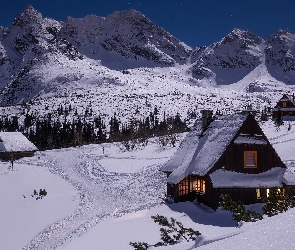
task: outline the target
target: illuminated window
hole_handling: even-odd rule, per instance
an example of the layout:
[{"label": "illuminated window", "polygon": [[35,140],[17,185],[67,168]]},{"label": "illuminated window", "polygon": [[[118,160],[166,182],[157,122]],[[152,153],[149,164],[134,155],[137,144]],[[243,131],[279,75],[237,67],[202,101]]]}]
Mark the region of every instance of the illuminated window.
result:
[{"label": "illuminated window", "polygon": [[184,195],[188,193],[189,184],[188,182],[188,178],[185,178],[184,180],[179,183],[179,196]]},{"label": "illuminated window", "polygon": [[244,154],[244,168],[257,168],[257,151],[245,151]]},{"label": "illuminated window", "polygon": [[283,188],[278,188],[277,191],[277,193],[280,193],[284,195],[285,193],[285,189]]},{"label": "illuminated window", "polygon": [[[283,188],[277,188],[279,189],[274,190],[276,189],[272,189],[273,191],[274,192],[276,193],[274,194],[280,194],[284,195],[285,193],[285,189]],[[268,198],[270,194],[270,189],[266,189],[266,194]]]},{"label": "illuminated window", "polygon": [[196,186],[196,190],[197,192],[201,192],[205,193],[205,180],[199,179],[197,179]]},{"label": "illuminated window", "polygon": [[189,182],[187,177],[184,180],[179,183],[179,193],[180,197],[182,195],[188,194],[190,192],[194,191],[204,193],[205,191],[205,180],[204,180],[197,178],[190,178]]},{"label": "illuminated window", "polygon": [[194,178],[190,178],[190,185],[189,190],[192,191],[196,191],[196,179]]},{"label": "illuminated window", "polygon": [[261,199],[261,190],[260,189],[256,189],[257,199]]}]

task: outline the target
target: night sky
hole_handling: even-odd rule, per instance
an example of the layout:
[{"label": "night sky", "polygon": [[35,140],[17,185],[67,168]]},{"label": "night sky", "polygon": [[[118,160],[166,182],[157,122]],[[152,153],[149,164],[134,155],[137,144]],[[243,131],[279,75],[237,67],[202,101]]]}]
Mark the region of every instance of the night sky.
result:
[{"label": "night sky", "polygon": [[155,23],[191,47],[206,45],[219,41],[230,32],[234,28],[238,28],[249,31],[264,38],[275,33],[278,29],[282,29],[295,32],[295,0],[198,0],[101,0],[15,0],[0,0],[0,25],[6,27],[10,25],[20,12],[29,4],[42,13],[43,17],[49,17],[59,21],[65,21],[68,16],[76,18],[92,14],[99,16],[106,16],[115,11],[122,10],[135,9],[141,12]]}]

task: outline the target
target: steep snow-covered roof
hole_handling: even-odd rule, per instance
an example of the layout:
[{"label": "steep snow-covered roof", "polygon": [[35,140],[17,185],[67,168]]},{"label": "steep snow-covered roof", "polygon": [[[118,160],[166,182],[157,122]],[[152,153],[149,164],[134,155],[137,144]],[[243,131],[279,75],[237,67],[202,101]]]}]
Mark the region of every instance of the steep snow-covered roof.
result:
[{"label": "steep snow-covered roof", "polygon": [[34,151],[38,150],[35,145],[28,140],[21,132],[0,132],[0,152],[11,152],[30,151]]},{"label": "steep snow-covered roof", "polygon": [[286,169],[277,167],[263,173],[257,174],[250,174],[240,173],[222,170],[217,170],[210,174],[211,180],[214,188],[218,188],[237,187],[242,188],[240,187],[254,188],[261,187],[265,188],[278,187],[282,187],[283,177]]},{"label": "steep snow-covered roof", "polygon": [[293,95],[289,95],[285,94],[283,96],[279,101],[284,102],[290,101],[295,104],[294,96]]},{"label": "steep snow-covered roof", "polygon": [[293,185],[294,187],[295,183],[295,161],[294,163],[293,161],[289,163],[289,165],[286,170],[283,178],[283,182],[287,185]]},{"label": "steep snow-covered roof", "polygon": [[[171,171],[177,165],[179,166],[172,172],[167,181],[171,183],[178,183],[190,174],[205,175],[213,166],[223,153],[246,119],[248,114],[236,114],[232,115],[220,116],[211,123],[198,142],[192,131],[187,137],[186,140],[176,154],[168,161],[167,165],[171,167]],[[173,160],[176,163],[173,165]]]},{"label": "steep snow-covered roof", "polygon": [[171,172],[178,168],[179,166],[184,165],[188,165],[195,153],[196,147],[196,145],[198,145],[200,133],[199,131],[194,130],[187,134],[187,135],[184,139],[179,147],[179,148],[171,158],[162,166],[161,171],[167,172]]}]

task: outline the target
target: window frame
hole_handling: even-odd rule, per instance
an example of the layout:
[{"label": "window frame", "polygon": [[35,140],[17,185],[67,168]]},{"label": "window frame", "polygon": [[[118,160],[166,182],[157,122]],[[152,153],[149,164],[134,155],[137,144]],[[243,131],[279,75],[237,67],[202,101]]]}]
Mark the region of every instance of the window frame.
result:
[{"label": "window frame", "polygon": [[262,189],[258,188],[256,190],[256,198],[261,200],[262,199],[261,196],[261,190]]},{"label": "window frame", "polygon": [[178,185],[178,192],[179,196],[185,195],[189,193],[189,184],[190,186],[188,178],[186,178],[182,180]]},{"label": "window frame", "polygon": [[196,191],[200,193],[205,193],[206,188],[205,181],[206,180],[202,179],[198,178],[196,181]]},{"label": "window frame", "polygon": [[[244,151],[244,168],[256,168],[258,167],[257,160],[257,151]],[[248,164],[249,159],[248,161],[247,157],[249,155],[253,155],[253,157],[254,165],[252,165]]]},{"label": "window frame", "polygon": [[178,195],[180,196],[185,195],[191,192],[196,192],[202,194],[204,194],[206,190],[206,182],[204,179],[197,177],[187,177],[180,182],[179,181],[178,188]]}]

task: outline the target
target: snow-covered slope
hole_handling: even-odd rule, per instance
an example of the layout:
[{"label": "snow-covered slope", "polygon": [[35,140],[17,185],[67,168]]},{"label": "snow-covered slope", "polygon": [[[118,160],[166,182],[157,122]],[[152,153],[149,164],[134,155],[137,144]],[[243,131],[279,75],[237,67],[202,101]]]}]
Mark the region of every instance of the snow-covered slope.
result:
[{"label": "snow-covered slope", "polygon": [[261,38],[249,32],[235,29],[219,42],[211,45],[201,51],[198,49],[194,52],[194,56],[193,58],[195,61],[192,67],[193,76],[198,79],[211,78],[217,85],[226,85],[234,83],[240,80],[261,63],[261,52],[259,46],[263,41]]},{"label": "snow-covered slope", "polygon": [[[2,87],[1,96],[1,100],[3,104],[14,104],[28,101],[46,89],[52,89],[53,84],[47,85],[48,79],[47,71],[55,70],[47,67],[53,64],[57,64],[61,62],[71,65],[70,61],[80,60],[84,57],[65,39],[60,39],[56,37],[56,32],[61,28],[61,24],[54,20],[42,17],[40,13],[29,5],[14,21],[10,27],[5,29],[1,37],[1,51],[0,56],[2,62],[0,66],[1,82],[0,87]],[[42,68],[47,68],[47,70],[42,70]]]},{"label": "snow-covered slope", "polygon": [[169,66],[173,66],[177,63],[185,63],[191,49],[167,32],[152,22],[142,14],[134,9],[129,11],[115,12],[104,18],[92,15],[76,19],[68,18],[60,32],[60,36],[65,38],[76,46],[80,52],[92,59],[101,60],[102,64],[112,69],[125,69],[137,67]]},{"label": "snow-covered slope", "polygon": [[268,69],[272,76],[279,80],[288,84],[294,84],[295,82],[295,34],[284,30],[280,30],[275,34],[266,39],[266,44],[267,46],[265,51],[266,57],[266,64]]},{"label": "snow-covered slope", "polygon": [[[292,250],[294,246],[294,236],[295,230],[293,218],[295,214],[294,208],[286,212],[270,218],[266,217],[261,221],[253,223],[244,223],[237,229],[230,213],[220,210],[214,211],[200,204],[195,204],[191,202],[183,202],[167,205],[163,203],[166,184],[166,176],[159,170],[161,165],[174,154],[183,137],[183,133],[175,147],[162,147],[156,138],[150,139],[146,147],[140,147],[133,151],[129,152],[119,143],[111,143],[39,152],[32,158],[24,158],[14,162],[14,171],[8,171],[9,163],[0,162],[0,197],[1,201],[0,212],[0,237],[1,247],[6,250],[23,249],[46,249],[73,250],[78,249],[133,250],[129,243],[140,241],[155,245],[160,239],[160,226],[154,223],[150,217],[158,214],[173,218],[182,222],[185,227],[190,227],[201,232],[201,237],[195,242],[182,242],[176,245],[162,247],[158,249],[224,249],[231,250],[236,249],[238,244],[240,249],[259,249],[263,250],[276,249]],[[261,125],[263,130],[278,153],[287,166],[287,176],[294,181],[295,157],[294,159],[295,122],[290,122],[292,126],[289,131],[286,123],[278,129],[269,121]],[[43,199],[37,199],[33,194],[34,189],[38,190],[45,188],[48,193]],[[250,209],[259,208],[261,213],[261,204],[255,204]]]},{"label": "snow-covered slope", "polygon": [[[285,57],[292,58],[294,34],[282,31],[266,40],[246,31],[235,29],[220,41],[209,46],[192,49],[177,39],[136,10],[116,12],[105,17],[90,15],[83,18],[70,18],[65,22],[60,22],[45,17],[31,6],[28,6],[8,28],[0,27],[0,104],[4,106],[29,103],[29,109],[24,110],[18,106],[13,108],[19,115],[30,110],[40,114],[55,113],[59,104],[66,105],[70,104],[82,112],[91,107],[96,115],[100,114],[104,117],[111,117],[115,111],[119,118],[127,121],[135,116],[134,111],[137,106],[137,118],[142,118],[149,114],[156,106],[161,109],[161,114],[175,115],[178,111],[183,117],[196,110],[198,114],[200,109],[206,108],[234,112],[250,104],[257,106],[261,109],[276,102],[281,92],[293,92],[293,86],[285,83],[292,83],[294,70],[291,66],[291,58],[287,68]],[[2,108],[2,114],[11,114],[10,108]],[[274,59],[270,60],[270,55],[278,55]],[[280,39],[285,42],[274,42]]]}]

